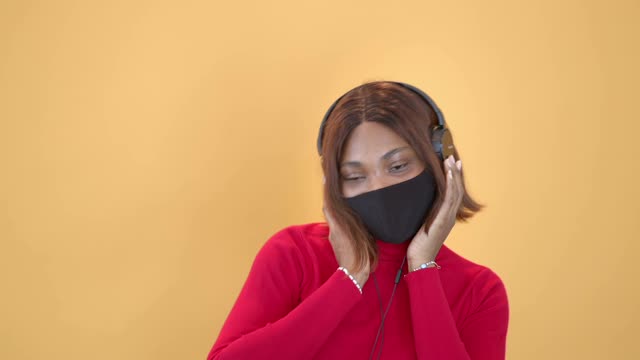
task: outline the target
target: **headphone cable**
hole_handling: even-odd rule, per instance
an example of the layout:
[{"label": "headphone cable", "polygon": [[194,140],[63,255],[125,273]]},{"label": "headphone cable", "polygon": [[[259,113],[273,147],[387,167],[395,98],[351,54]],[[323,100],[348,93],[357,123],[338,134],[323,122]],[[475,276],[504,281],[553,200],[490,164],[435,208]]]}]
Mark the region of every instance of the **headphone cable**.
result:
[{"label": "headphone cable", "polygon": [[[378,339],[383,332],[384,327],[385,319],[389,311],[397,286],[400,281],[402,274],[403,267],[406,260],[406,254],[403,259],[402,263],[396,275],[393,288],[388,305],[386,310],[382,316],[381,323],[378,330],[370,355],[369,360],[373,359],[373,355],[378,341]],[[380,305],[382,306],[382,299],[375,275],[374,273],[374,283],[375,283]],[[381,357],[384,335],[382,335],[379,353],[378,354],[377,359],[380,359],[380,355]]]}]

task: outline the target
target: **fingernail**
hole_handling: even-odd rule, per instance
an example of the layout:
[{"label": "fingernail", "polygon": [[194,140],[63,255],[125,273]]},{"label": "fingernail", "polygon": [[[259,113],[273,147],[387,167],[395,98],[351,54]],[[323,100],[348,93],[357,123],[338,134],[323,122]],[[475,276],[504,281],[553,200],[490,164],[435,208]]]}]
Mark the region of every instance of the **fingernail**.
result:
[{"label": "fingernail", "polygon": [[460,169],[461,171],[462,163],[461,165],[461,160],[458,160],[456,163],[456,165],[459,171]]}]

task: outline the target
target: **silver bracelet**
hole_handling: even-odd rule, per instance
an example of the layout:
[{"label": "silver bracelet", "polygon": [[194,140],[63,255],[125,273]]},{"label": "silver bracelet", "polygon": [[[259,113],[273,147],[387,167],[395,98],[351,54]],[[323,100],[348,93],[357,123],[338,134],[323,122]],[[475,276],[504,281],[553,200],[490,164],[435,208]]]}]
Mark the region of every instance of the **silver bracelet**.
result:
[{"label": "silver bracelet", "polygon": [[341,270],[351,279],[358,289],[361,294],[362,294],[362,289],[360,285],[354,277],[350,274],[349,273],[347,269],[343,267],[340,267],[336,270]]},{"label": "silver bracelet", "polygon": [[424,269],[432,267],[436,267],[437,269],[441,269],[441,265],[440,267],[435,261],[429,261],[429,262],[421,264],[420,266],[410,271],[411,272],[418,270]]}]

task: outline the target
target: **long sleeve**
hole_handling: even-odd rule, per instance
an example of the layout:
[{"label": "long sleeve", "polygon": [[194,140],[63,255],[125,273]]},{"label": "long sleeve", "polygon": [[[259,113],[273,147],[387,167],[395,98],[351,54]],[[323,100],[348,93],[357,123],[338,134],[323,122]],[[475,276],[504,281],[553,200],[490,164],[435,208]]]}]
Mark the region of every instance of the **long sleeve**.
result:
[{"label": "long sleeve", "polygon": [[473,282],[475,288],[472,292],[477,299],[474,309],[461,325],[460,331],[458,331],[442,286],[439,269],[434,267],[408,273],[405,277],[409,291],[412,322],[418,359],[441,360],[505,360],[506,339],[509,317],[509,310],[506,290],[503,283],[495,273],[487,268],[480,272]]},{"label": "long sleeve", "polygon": [[294,234],[286,228],[272,236],[260,250],[256,256],[246,281],[206,360],[281,359],[279,360],[312,358],[319,350],[347,313],[355,306],[362,296],[354,285],[342,271],[337,270],[325,282],[303,301],[299,301],[303,280],[303,264],[299,249],[291,238]]}]

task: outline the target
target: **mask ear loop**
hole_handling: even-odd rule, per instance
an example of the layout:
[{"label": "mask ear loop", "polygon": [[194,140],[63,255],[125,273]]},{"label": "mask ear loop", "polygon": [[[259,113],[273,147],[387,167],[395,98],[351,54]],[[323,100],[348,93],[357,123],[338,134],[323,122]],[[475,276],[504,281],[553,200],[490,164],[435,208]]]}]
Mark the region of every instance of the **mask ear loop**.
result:
[{"label": "mask ear loop", "polygon": [[[406,259],[406,254],[403,259],[402,263],[397,273],[395,278],[394,285],[388,305],[386,310],[382,316],[381,324],[380,324],[370,355],[369,360],[371,360],[373,356],[377,342],[379,337],[383,332],[385,319],[388,313],[398,284],[402,276],[402,272]],[[381,295],[376,278],[374,272],[374,282],[376,286],[376,290],[378,294],[379,301],[382,311],[382,300]],[[382,335],[380,349],[378,354],[377,359],[380,359],[384,339],[384,335]]]}]

